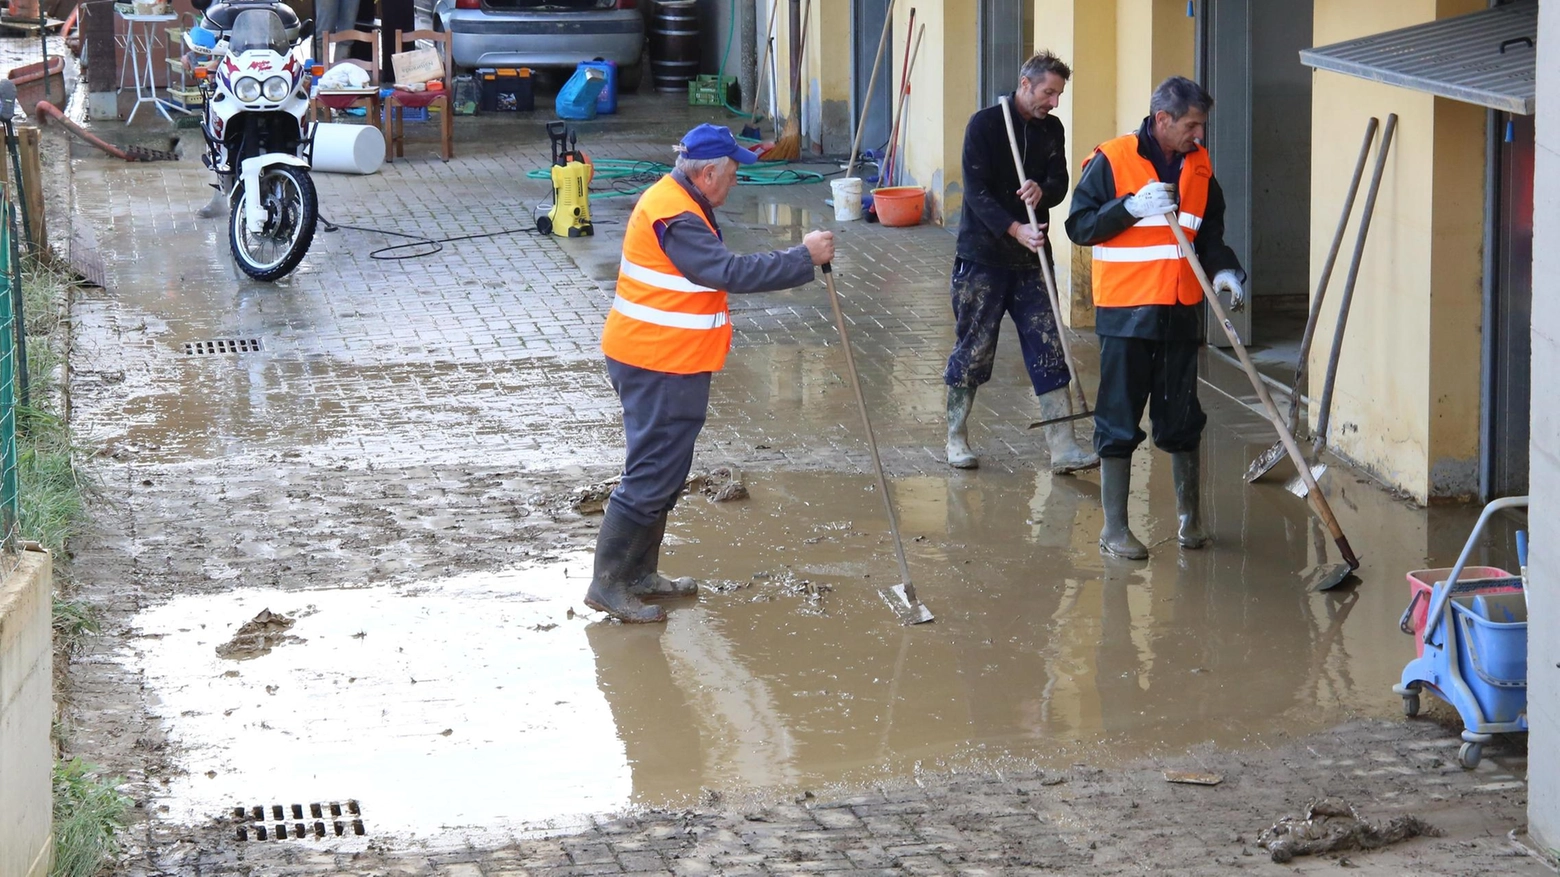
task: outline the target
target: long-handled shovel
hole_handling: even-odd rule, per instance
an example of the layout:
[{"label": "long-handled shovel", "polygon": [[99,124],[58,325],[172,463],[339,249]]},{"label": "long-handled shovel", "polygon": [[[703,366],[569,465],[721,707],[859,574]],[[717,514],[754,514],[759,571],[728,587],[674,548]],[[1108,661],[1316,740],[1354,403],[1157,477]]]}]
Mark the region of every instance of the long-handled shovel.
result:
[{"label": "long-handled shovel", "polygon": [[889,492],[875,437],[855,366],[853,354],[833,278],[832,263],[825,263],[822,267],[835,322],[843,347],[847,371],[860,413],[877,481],[878,491],[883,500],[895,549],[901,577],[902,584],[878,589],[878,593],[899,616],[904,624],[911,625],[934,621],[934,616],[918,599],[909,571],[895,510]]},{"label": "long-handled shovel", "polygon": [[1321,397],[1312,450],[1311,482],[1293,478],[1285,487],[1297,496],[1305,497],[1308,491],[1315,489],[1315,482],[1326,470],[1326,465],[1320,462],[1320,456],[1326,445],[1333,394],[1345,331],[1364,247],[1397,121],[1397,114],[1389,114],[1383,132],[1383,142],[1378,154],[1357,235],[1349,272],[1342,294]]},{"label": "long-handled shovel", "polygon": [[[896,111],[886,158],[880,172],[879,187],[895,187],[901,159],[899,147],[899,133],[903,124],[906,105],[910,92],[910,77],[913,72],[919,49],[925,30],[925,24],[921,24],[916,32],[914,44],[910,47],[903,70],[903,75],[898,94]],[[912,18],[915,11],[912,7]]]},{"label": "long-handled shovel", "polygon": [[1168,224],[1176,238],[1183,256],[1191,266],[1203,290],[1206,300],[1224,331],[1249,379],[1263,404],[1268,418],[1278,432],[1280,440],[1309,488],[1308,498],[1316,512],[1328,529],[1346,564],[1322,567],[1314,570],[1308,583],[1311,591],[1328,590],[1343,583],[1359,568],[1360,564],[1323,494],[1317,486],[1300,449],[1270,395],[1247,351],[1219,301],[1201,264],[1179,223],[1178,210],[1165,213]]},{"label": "long-handled shovel", "polygon": [[853,173],[868,115],[872,105],[877,77],[889,37],[892,30],[894,0],[888,0],[883,27],[872,70],[867,83],[863,105],[860,112],[850,155],[844,175],[849,178]]},{"label": "long-handled shovel", "polygon": [[[1318,280],[1311,302],[1307,320],[1299,349],[1295,375],[1290,393],[1288,422],[1291,433],[1298,429],[1301,392],[1308,366],[1308,360],[1321,308],[1362,177],[1364,169],[1379,122],[1374,116],[1368,120],[1357,161],[1331,245]],[[1253,461],[1245,474],[1245,482],[1253,483],[1269,472],[1286,453],[1281,441],[1276,441]]]},{"label": "long-handled shovel", "polygon": [[[1041,274],[1047,291],[1060,346],[1072,380],[1072,385],[1077,395],[1078,409],[1068,416],[1040,421],[1030,424],[1031,429],[1061,422],[1065,422],[1092,416],[1078,369],[1073,358],[1065,327],[1061,315],[1059,295],[1056,288],[1049,261],[1043,246],[1036,250]],[[1020,185],[1027,179],[1017,143],[1011,108],[1006,95],[999,98],[1004,117],[1007,134]],[[1038,233],[1040,229],[1035,208],[1025,204],[1031,228]]]}]

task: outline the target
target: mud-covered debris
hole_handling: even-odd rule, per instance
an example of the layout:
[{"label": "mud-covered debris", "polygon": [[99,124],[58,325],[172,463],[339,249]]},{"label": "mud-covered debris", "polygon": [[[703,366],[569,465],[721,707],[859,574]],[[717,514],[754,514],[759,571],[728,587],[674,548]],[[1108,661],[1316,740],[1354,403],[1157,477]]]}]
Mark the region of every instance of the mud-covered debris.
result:
[{"label": "mud-covered debris", "polygon": [[286,643],[302,643],[303,639],[286,633],[295,623],[295,619],[286,615],[265,609],[240,627],[229,641],[216,647],[216,654],[224,659],[239,660],[249,660],[269,653],[274,647]]},{"label": "mud-covered debris", "polygon": [[750,495],[741,477],[740,472],[724,467],[718,467],[707,472],[695,474],[688,479],[686,486],[687,491],[701,493],[712,502],[728,502],[748,499]]},{"label": "mud-covered debris", "polygon": [[1163,773],[1165,780],[1171,783],[1210,786],[1219,785],[1223,780],[1222,775],[1213,773],[1166,770]]},{"label": "mud-covered debris", "polygon": [[1344,850],[1373,850],[1419,836],[1441,836],[1443,832],[1413,815],[1398,816],[1379,826],[1365,821],[1351,805],[1337,799],[1319,799],[1308,804],[1304,817],[1287,816],[1261,832],[1257,844],[1268,850],[1274,863],[1286,863],[1297,856],[1318,854]]},{"label": "mud-covered debris", "polygon": [[612,478],[597,483],[578,488],[574,492],[571,498],[571,505],[577,513],[584,515],[603,514],[606,501],[618,483],[620,478]]}]

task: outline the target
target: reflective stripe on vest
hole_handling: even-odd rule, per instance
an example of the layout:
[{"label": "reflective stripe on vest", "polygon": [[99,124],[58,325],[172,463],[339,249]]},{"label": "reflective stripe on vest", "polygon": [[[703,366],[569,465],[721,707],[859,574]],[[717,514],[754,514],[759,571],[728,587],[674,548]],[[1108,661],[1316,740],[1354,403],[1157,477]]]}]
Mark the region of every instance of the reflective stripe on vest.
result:
[{"label": "reflective stripe on vest", "polygon": [[728,320],[726,313],[706,315],[666,311],[628,301],[618,295],[613,302],[613,310],[636,320],[664,327],[694,330],[707,330],[716,329],[727,324]]},{"label": "reflective stripe on vest", "polygon": [[695,283],[680,273],[663,251],[655,224],[687,213],[699,217],[717,234],[696,200],[669,174],[641,194],[628,223],[624,239],[616,295],[602,335],[602,353],[615,360],[644,369],[675,374],[688,374],[717,371],[723,366],[732,339],[726,292]]},{"label": "reflective stripe on vest", "polygon": [[[1096,307],[1135,307],[1148,305],[1195,304],[1202,300],[1201,287],[1182,253],[1165,215],[1142,218],[1116,236],[1093,247],[1093,290]],[[1212,169],[1205,150],[1200,148],[1184,156],[1177,186],[1179,205],[1178,224],[1184,228],[1189,241],[1194,241],[1202,225],[1212,178]],[[1151,162],[1138,153],[1138,136],[1134,133],[1113,139],[1098,147],[1091,160],[1107,160],[1110,166],[1118,198],[1134,193],[1159,178]]]},{"label": "reflective stripe on vest", "polygon": [[678,292],[696,293],[701,292],[720,292],[720,290],[695,284],[681,275],[663,273],[634,263],[625,256],[620,260],[620,274],[649,285]]}]

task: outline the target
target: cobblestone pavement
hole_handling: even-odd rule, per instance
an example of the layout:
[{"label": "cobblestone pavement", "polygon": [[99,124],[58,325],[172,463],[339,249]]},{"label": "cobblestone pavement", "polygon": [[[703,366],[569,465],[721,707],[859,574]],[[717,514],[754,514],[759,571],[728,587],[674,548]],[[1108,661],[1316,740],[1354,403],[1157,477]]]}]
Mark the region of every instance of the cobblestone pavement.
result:
[{"label": "cobblestone pavement", "polygon": [[[1356,603],[1288,596],[1290,570],[1319,560],[1305,510],[1274,488],[1227,492],[1205,502],[1221,545],[1194,558],[1160,550],[1148,566],[1123,573],[1099,561],[1092,481],[1049,478],[1022,367],[1009,340],[976,410],[979,473],[952,474],[942,460],[942,362],[951,339],[945,296],[954,238],[944,229],[838,228],[837,274],[875,424],[939,631],[915,651],[940,681],[935,696],[852,694],[832,707],[819,689],[877,685],[912,641],[886,618],[840,626],[850,610],[876,602],[842,595],[832,622],[762,594],[677,613],[692,626],[762,642],[729,658],[753,670],[735,684],[781,691],[801,762],[820,760],[777,787],[720,789],[680,808],[640,807],[574,824],[333,842],[237,843],[224,823],[189,825],[159,815],[182,761],[175,727],[141,664],[137,613],[176,597],[257,585],[281,593],[426,580],[559,557],[589,543],[595,527],[566,501],[572,489],[612,474],[623,453],[618,411],[596,351],[630,198],[596,198],[597,238],[572,241],[520,232],[446,243],[439,254],[388,262],[371,254],[394,240],[350,225],[444,238],[528,228],[546,185],[523,174],[548,162],[539,126],[461,119],[455,162],[438,162],[431,131],[413,133],[412,155],[370,178],[317,175],[324,215],[342,228],[322,231],[298,273],[274,286],[247,282],[230,262],[222,222],[194,218],[210,193],[197,161],[129,166],[78,153],[72,162],[72,203],[54,239],[78,241],[78,260],[100,259],[107,283],[74,302],[73,424],[97,453],[90,468],[102,485],[95,527],[77,543],[73,573],[80,594],[104,612],[106,635],[72,667],[71,748],[122,775],[141,809],[126,870],[138,874],[637,874],[1159,872],[1270,871],[1253,845],[1258,830],[1321,792],[1349,797],[1372,819],[1412,810],[1447,828],[1448,836],[1350,860],[1377,873],[1522,873],[1503,834],[1522,820],[1525,760],[1520,741],[1501,741],[1477,772],[1451,767],[1453,735],[1437,724],[1378,720],[1405,644],[1379,635],[1396,624],[1402,571],[1442,563],[1466,534],[1467,511],[1410,511],[1365,483],[1336,478],[1338,513],[1374,562]],[[713,581],[743,583],[803,555],[830,555],[855,574],[886,554],[852,397],[821,284],[733,301],[738,346],[716,387],[696,466],[736,465],[771,489],[774,505],[739,518],[685,504],[672,531],[680,557],[700,560]],[[740,189],[720,215],[737,251],[785,246],[813,226],[833,227],[821,185]],[[676,136],[707,113],[644,100],[616,118],[580,126],[590,155],[664,161]],[[1215,423],[1206,440],[1213,483],[1231,482],[1269,438],[1225,375],[1203,393]],[[1163,461],[1143,453],[1136,471],[1148,499],[1136,525],[1152,536],[1175,520]],[[962,710],[1015,715],[961,763],[943,758],[962,731],[937,724]],[[902,727],[921,709],[940,737],[867,747],[849,740],[893,723],[896,703]],[[259,352],[216,356],[187,354],[185,344],[217,338],[258,340]],[[1225,783],[1210,789],[1164,784],[1162,767],[1218,771]],[[866,648],[861,665],[821,664],[811,677],[773,665]],[[873,531],[872,543],[794,523],[807,515]],[[882,778],[845,784],[850,771],[889,750]],[[1161,724],[1177,699],[1209,705]],[[1185,748],[1179,741],[1211,739],[1248,749]],[[773,740],[737,740],[764,761]],[[1378,719],[1312,733],[1363,712]],[[1283,674],[1258,691],[1265,667]],[[1078,338],[1088,372],[1092,339]],[[1016,739],[1025,755],[1003,760]],[[1300,868],[1339,867],[1333,857]]]}]

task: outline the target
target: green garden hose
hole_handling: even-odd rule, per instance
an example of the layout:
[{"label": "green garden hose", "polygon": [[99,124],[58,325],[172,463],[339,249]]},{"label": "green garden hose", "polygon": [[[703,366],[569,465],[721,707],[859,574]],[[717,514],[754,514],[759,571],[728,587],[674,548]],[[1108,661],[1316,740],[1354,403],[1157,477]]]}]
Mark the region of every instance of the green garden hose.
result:
[{"label": "green garden hose", "polygon": [[[672,165],[651,161],[638,161],[606,158],[593,160],[593,182],[604,182],[610,185],[610,190],[593,189],[591,195],[596,198],[638,195],[672,170]],[[742,185],[769,186],[824,182],[826,176],[816,171],[792,169],[778,162],[769,167],[764,163],[739,167],[737,171],[738,183]],[[550,168],[537,168],[525,172],[528,179],[551,180]]]}]

